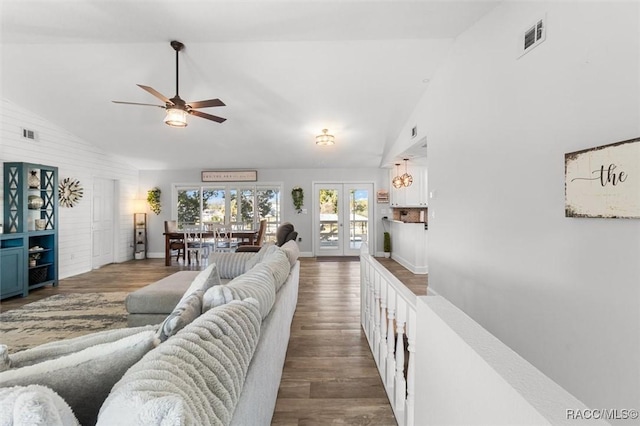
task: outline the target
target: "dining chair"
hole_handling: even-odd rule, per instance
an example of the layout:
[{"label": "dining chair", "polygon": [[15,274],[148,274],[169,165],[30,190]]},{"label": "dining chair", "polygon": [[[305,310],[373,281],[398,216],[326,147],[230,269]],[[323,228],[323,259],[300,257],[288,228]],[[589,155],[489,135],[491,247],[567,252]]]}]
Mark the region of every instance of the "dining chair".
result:
[{"label": "dining chair", "polygon": [[183,225],[185,251],[187,252],[188,260],[190,265],[192,256],[193,255],[196,262],[205,261],[209,255],[209,246],[204,242],[203,231],[200,225]]},{"label": "dining chair", "polygon": [[236,251],[239,252],[255,252],[259,251],[262,246],[267,226],[267,219],[263,217],[260,222],[257,234],[255,239],[253,245],[248,244],[246,245],[240,245]]},{"label": "dining chair", "polygon": [[[169,245],[170,253],[177,252],[176,261],[180,261],[179,260],[182,253],[183,262],[187,261],[186,260],[185,255],[185,250],[184,241],[183,237],[179,238],[171,238],[169,241]],[[182,232],[178,230],[177,221],[174,220],[170,221],[164,221],[164,228],[165,234],[176,234]]]},{"label": "dining chair", "polygon": [[232,230],[230,226],[221,224],[215,224],[213,228],[213,235],[214,241],[213,248],[214,252],[234,252],[238,247],[238,242],[237,238],[234,238],[232,234]]}]

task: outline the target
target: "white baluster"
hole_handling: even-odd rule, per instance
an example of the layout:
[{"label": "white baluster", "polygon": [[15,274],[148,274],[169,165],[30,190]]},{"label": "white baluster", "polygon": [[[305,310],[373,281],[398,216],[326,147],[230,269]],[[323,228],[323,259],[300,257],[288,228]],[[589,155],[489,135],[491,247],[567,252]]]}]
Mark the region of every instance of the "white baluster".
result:
[{"label": "white baluster", "polygon": [[371,328],[370,317],[372,307],[370,301],[370,291],[372,278],[371,274],[372,268],[370,264],[366,264],[367,274],[367,280],[365,290],[365,294],[363,295],[365,302],[366,308],[365,317],[365,321],[366,325],[365,330],[367,338],[369,339],[371,332]]},{"label": "white baluster", "polygon": [[396,412],[404,411],[406,396],[406,383],[404,375],[404,362],[405,358],[404,353],[404,343],[406,314],[406,302],[402,299],[398,299],[397,304],[398,307],[396,319],[396,349],[395,353],[396,361],[395,393],[396,405]]},{"label": "white baluster", "polygon": [[394,353],[395,349],[394,345],[395,339],[394,335],[395,303],[396,295],[394,290],[390,287],[388,289],[388,316],[387,339],[387,353],[386,376],[385,382],[387,387],[387,392],[389,396],[389,399],[394,407],[394,375],[396,367]]},{"label": "white baluster", "polygon": [[409,309],[409,316],[407,326],[409,360],[408,364],[407,379],[407,387],[406,422],[406,426],[414,426],[415,420],[414,414],[415,406],[415,348],[416,326],[416,311],[413,309]]},{"label": "white baluster", "polygon": [[374,334],[372,351],[374,359],[378,366],[380,361],[379,346],[381,338],[380,329],[380,294],[381,278],[378,274],[375,279],[374,290],[374,330]]},{"label": "white baluster", "polygon": [[387,322],[388,318],[387,303],[387,294],[388,284],[386,280],[381,280],[381,304],[380,327],[381,341],[380,339],[379,346],[380,362],[378,366],[381,378],[385,378],[387,354]]},{"label": "white baluster", "polygon": [[369,329],[368,336],[369,344],[372,354],[375,354],[374,350],[375,328],[375,313],[376,309],[375,298],[375,286],[376,276],[375,271],[372,270],[373,274],[370,276],[371,280],[369,288],[368,300],[369,308],[369,313],[368,311],[369,318]]}]

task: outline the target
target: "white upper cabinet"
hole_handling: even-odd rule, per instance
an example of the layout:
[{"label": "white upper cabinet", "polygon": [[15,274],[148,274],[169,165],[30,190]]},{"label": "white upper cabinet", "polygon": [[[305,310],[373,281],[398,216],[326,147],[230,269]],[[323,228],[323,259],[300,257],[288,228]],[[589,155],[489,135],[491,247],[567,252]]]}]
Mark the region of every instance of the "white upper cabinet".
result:
[{"label": "white upper cabinet", "polygon": [[[426,167],[415,166],[407,163],[407,171],[413,178],[413,183],[408,187],[394,188],[392,182],[397,173],[395,167],[390,170],[389,178],[390,186],[390,203],[391,207],[427,207],[428,203],[428,192],[427,171]],[[405,173],[405,167],[403,162],[398,168],[398,173],[401,175]]]}]

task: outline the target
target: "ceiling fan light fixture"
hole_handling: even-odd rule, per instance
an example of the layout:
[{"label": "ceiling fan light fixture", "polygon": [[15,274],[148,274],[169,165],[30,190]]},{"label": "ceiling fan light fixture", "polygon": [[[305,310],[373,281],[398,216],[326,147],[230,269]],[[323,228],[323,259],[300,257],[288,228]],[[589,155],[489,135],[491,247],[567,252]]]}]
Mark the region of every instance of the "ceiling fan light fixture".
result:
[{"label": "ceiling fan light fixture", "polygon": [[333,135],[328,134],[328,129],[324,129],[322,130],[323,134],[316,136],[316,144],[319,145],[334,145],[335,143],[335,139]]},{"label": "ceiling fan light fixture", "polygon": [[168,125],[172,127],[177,127],[181,128],[187,126],[187,122],[186,118],[187,116],[187,112],[180,108],[168,108],[166,111],[166,115],[164,121]]}]

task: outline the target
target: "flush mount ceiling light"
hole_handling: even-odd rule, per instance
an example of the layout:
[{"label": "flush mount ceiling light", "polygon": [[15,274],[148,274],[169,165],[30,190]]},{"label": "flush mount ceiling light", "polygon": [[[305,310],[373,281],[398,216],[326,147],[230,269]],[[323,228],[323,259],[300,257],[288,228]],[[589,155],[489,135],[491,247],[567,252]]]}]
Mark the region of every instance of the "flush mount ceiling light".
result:
[{"label": "flush mount ceiling light", "polygon": [[395,164],[396,168],[396,175],[392,180],[392,184],[394,188],[398,189],[402,187],[403,185],[402,177],[399,175],[398,170],[400,163],[397,163]]},{"label": "flush mount ceiling light", "polygon": [[335,144],[335,140],[333,135],[328,134],[328,129],[324,129],[322,130],[323,134],[316,136],[316,144],[319,145],[333,145]]},{"label": "flush mount ceiling light", "polygon": [[401,177],[402,181],[402,185],[405,187],[407,187],[411,185],[413,181],[413,177],[409,174],[407,172],[407,163],[408,159],[404,158],[406,159],[403,159],[405,163],[405,172]]}]

